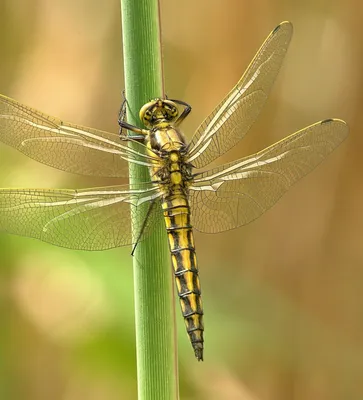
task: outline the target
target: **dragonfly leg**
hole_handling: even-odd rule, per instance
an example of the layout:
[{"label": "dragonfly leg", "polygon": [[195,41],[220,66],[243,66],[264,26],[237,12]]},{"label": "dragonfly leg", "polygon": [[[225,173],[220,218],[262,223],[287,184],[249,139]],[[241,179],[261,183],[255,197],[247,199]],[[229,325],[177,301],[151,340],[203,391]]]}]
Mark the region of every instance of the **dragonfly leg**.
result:
[{"label": "dragonfly leg", "polygon": [[184,108],[183,112],[180,115],[175,122],[175,126],[177,126],[188,116],[192,109],[190,105],[187,103],[179,100],[169,99],[172,101],[177,104],[182,105]]},{"label": "dragonfly leg", "polygon": [[120,107],[118,119],[119,125],[121,121],[125,121],[126,117],[127,109],[127,102],[125,94],[125,89],[123,89],[122,93],[122,97],[123,99]]},{"label": "dragonfly leg", "polygon": [[[140,142],[144,142],[145,136],[145,135],[149,132],[145,130],[137,127],[126,122],[125,122],[127,106],[127,101],[125,95],[125,90],[123,90],[122,95],[123,99],[119,112],[118,125],[119,123],[120,129],[119,134],[121,139],[126,141],[129,140],[139,141]],[[129,131],[134,133],[136,135],[128,135],[123,133],[123,129],[125,129]]]},{"label": "dragonfly leg", "polygon": [[[145,139],[145,135],[148,134],[148,130],[142,129],[120,120],[118,121],[120,128],[119,134],[121,139],[126,141],[130,140],[142,142],[143,143]],[[135,133],[135,135],[131,135],[123,134],[123,129],[125,129],[134,133]]]},{"label": "dragonfly leg", "polygon": [[135,243],[133,246],[131,254],[131,256],[134,256],[134,253],[138,244],[139,243],[144,232],[147,224],[147,222],[153,209],[155,204],[155,200],[152,200],[150,204],[146,215],[141,228],[139,234]]}]

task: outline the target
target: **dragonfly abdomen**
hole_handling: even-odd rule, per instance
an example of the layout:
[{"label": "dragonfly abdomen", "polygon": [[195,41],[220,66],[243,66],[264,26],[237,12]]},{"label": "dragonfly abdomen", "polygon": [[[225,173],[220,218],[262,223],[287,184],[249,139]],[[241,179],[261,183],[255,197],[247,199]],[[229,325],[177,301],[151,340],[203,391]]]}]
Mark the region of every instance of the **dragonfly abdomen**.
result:
[{"label": "dragonfly abdomen", "polygon": [[178,294],[184,319],[189,337],[198,360],[203,360],[203,333],[204,329],[203,322],[203,310],[201,298],[201,292],[195,248],[192,227],[190,223],[190,212],[187,200],[184,196],[177,196],[168,198],[163,201],[163,209],[171,254],[172,261]]}]

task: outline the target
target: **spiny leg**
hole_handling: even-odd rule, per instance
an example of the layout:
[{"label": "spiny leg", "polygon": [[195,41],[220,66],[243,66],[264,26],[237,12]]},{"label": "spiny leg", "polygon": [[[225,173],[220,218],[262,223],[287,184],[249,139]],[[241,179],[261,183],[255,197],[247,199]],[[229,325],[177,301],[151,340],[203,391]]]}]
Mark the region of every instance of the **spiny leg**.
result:
[{"label": "spiny leg", "polygon": [[155,204],[155,200],[152,200],[149,205],[149,207],[138,236],[132,250],[131,255],[133,256],[137,246],[145,230],[147,222],[150,216]]},{"label": "spiny leg", "polygon": [[122,131],[121,122],[124,122],[126,118],[127,108],[127,101],[125,95],[125,89],[123,89],[122,93],[122,97],[123,99],[119,110],[118,117],[118,124],[120,125],[120,129],[119,133],[120,137],[125,136]]},{"label": "spiny leg", "polygon": [[[118,123],[120,127],[119,135],[120,135],[121,140],[127,141],[129,140],[138,141],[143,143],[145,138],[145,136],[148,132],[148,131],[137,127],[126,122],[125,121],[127,110],[127,100],[125,96],[125,90],[123,90],[122,94],[123,100],[120,108],[119,113]],[[135,135],[128,135],[123,133],[123,129],[125,129],[131,132],[135,133]]]},{"label": "spiny leg", "polygon": [[176,126],[180,125],[183,120],[189,115],[192,109],[190,105],[187,103],[180,100],[170,99],[172,101],[177,104],[182,105],[184,108],[183,112],[180,115],[177,119],[174,124]]}]

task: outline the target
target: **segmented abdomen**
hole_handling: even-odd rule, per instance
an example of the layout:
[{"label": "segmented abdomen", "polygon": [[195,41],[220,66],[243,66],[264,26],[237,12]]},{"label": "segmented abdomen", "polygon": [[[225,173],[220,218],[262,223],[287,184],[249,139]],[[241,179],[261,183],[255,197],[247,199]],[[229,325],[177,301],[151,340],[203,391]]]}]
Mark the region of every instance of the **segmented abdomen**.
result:
[{"label": "segmented abdomen", "polygon": [[203,360],[203,311],[201,297],[201,292],[196,255],[195,251],[192,227],[190,221],[190,211],[187,199],[184,195],[171,195],[163,199],[162,206],[168,237],[177,288],[183,316],[185,321],[187,331],[196,356],[198,360]]}]

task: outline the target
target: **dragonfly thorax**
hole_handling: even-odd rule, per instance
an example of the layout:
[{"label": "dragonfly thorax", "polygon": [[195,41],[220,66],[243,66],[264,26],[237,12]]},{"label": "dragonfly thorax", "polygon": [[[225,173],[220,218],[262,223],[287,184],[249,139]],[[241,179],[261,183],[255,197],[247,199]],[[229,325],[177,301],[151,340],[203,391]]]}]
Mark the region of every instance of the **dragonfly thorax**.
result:
[{"label": "dragonfly thorax", "polygon": [[180,130],[169,125],[164,128],[155,128],[150,130],[146,138],[146,145],[149,150],[149,154],[154,157],[154,164],[151,168],[151,175],[158,178],[157,180],[167,183],[175,184],[184,186],[181,181],[190,181],[193,179],[192,170],[192,165],[186,161],[188,148],[184,136]]},{"label": "dragonfly thorax", "polygon": [[170,151],[163,154],[160,162],[155,164],[155,166],[151,168],[151,174],[155,181],[159,181],[162,185],[162,191],[165,193],[169,193],[171,188],[176,191],[176,185],[180,188],[187,188],[194,177],[192,171],[192,166],[190,163],[186,162],[184,156],[178,151]]},{"label": "dragonfly thorax", "polygon": [[165,158],[169,157],[170,152],[176,151],[184,156],[187,151],[187,146],[185,138],[181,131],[168,123],[163,127],[156,127],[150,130],[148,136],[147,134],[146,142],[149,142],[148,147],[153,151],[157,153],[160,157]]},{"label": "dragonfly thorax", "polygon": [[141,122],[148,128],[157,127],[164,124],[169,124],[173,122],[178,117],[179,113],[178,109],[176,105],[173,101],[157,98],[145,104],[141,109],[139,114]]}]

